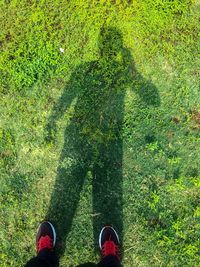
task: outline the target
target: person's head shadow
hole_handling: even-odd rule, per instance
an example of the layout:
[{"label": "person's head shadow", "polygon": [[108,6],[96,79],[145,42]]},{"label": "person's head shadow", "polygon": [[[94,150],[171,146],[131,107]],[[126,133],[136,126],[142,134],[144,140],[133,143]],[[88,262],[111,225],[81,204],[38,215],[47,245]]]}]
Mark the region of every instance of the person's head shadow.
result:
[{"label": "person's head shadow", "polygon": [[76,100],[72,111],[64,135],[64,143],[57,172],[57,175],[49,207],[46,218],[54,223],[57,230],[59,256],[64,253],[66,240],[67,236],[71,229],[73,221],[80,199],[81,191],[88,172],[92,172],[92,194],[93,208],[92,215],[95,245],[98,243],[98,235],[101,229],[104,224],[112,224],[119,234],[121,241],[123,240],[123,131],[124,105],[124,97],[127,88],[133,89],[139,96],[142,103],[147,106],[158,106],[160,102],[159,94],[155,86],[151,83],[145,80],[139,72],[137,72],[133,59],[129,50],[123,46],[123,40],[121,32],[117,28],[103,26],[100,31],[98,42],[99,54],[99,58],[95,61],[84,63],[76,67],[71,76],[58,102],[53,109],[46,128],[48,141],[52,141],[55,137],[56,133],[56,123],[70,106],[75,98]]},{"label": "person's head shadow", "polygon": [[116,56],[122,51],[123,47],[123,39],[122,35],[120,31],[114,27],[109,27],[103,26],[100,30],[100,32],[98,38],[98,44],[99,54],[100,58],[104,58],[110,60],[116,60]]}]

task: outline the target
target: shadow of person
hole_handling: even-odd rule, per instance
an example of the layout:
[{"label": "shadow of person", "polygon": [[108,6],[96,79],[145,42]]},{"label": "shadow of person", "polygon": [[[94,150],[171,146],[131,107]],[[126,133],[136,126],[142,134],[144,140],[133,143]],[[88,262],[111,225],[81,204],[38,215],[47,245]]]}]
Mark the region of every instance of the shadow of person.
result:
[{"label": "shadow of person", "polygon": [[100,229],[105,224],[112,224],[116,229],[122,241],[123,222],[122,177],[123,142],[122,133],[124,111],[124,98],[127,88],[132,88],[140,97],[143,103],[148,106],[151,105],[158,106],[160,102],[159,96],[157,90],[154,85],[144,79],[135,69],[134,62],[128,49],[123,47],[122,35],[116,28],[108,27],[102,27],[99,36],[99,56],[98,60],[82,64],[75,69],[62,95],[53,110],[47,125],[48,134],[47,138],[52,139],[56,131],[56,123],[75,100],[74,111],[64,135],[64,144],[57,173],[54,189],[52,194],[49,209],[45,219],[51,220],[55,224],[58,235],[58,251],[61,257],[65,248],[66,238],[71,228],[73,220],[79,200],[85,177],[89,171],[92,173],[93,211],[93,218],[94,240],[97,242]]}]

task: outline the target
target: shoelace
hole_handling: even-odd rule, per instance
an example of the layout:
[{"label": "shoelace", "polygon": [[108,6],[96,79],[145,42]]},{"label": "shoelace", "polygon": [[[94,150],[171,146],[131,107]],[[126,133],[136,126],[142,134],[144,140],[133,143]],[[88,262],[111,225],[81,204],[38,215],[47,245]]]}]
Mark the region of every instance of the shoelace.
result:
[{"label": "shoelace", "polygon": [[41,236],[38,242],[37,248],[37,252],[41,251],[41,250],[46,248],[50,250],[54,249],[53,248],[53,242],[51,238],[47,235],[45,236]]},{"label": "shoelace", "polygon": [[105,242],[102,247],[102,252],[103,256],[112,255],[119,257],[119,249],[117,245],[112,241],[105,241]]}]

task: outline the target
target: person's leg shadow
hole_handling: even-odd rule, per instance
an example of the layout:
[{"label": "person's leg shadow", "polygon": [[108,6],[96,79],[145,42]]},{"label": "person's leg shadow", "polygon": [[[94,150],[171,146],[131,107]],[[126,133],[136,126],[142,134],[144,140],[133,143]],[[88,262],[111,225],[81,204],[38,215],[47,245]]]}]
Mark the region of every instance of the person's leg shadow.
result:
[{"label": "person's leg shadow", "polygon": [[122,130],[124,110],[124,92],[122,89],[118,95],[115,89],[110,90],[107,102],[104,107],[103,117],[101,123],[102,124],[101,128],[103,136],[103,142],[97,145],[97,150],[98,152],[96,156],[93,160],[93,211],[94,215],[93,220],[93,227],[95,248],[98,248],[98,244],[99,232],[104,225],[112,225],[117,232],[119,236],[121,247],[122,250],[123,234],[123,178],[122,168],[123,154],[123,143]]},{"label": "person's leg shadow", "polygon": [[99,233],[101,229],[104,225],[112,225],[116,230],[119,236],[121,245],[122,245],[123,235],[122,236],[123,227],[122,192],[122,158],[123,154],[122,147],[122,140],[118,139],[108,144],[102,145],[99,149],[99,155],[93,167],[93,211],[94,213],[93,222],[94,240],[97,247],[98,241]]},{"label": "person's leg shadow", "polygon": [[63,149],[60,158],[59,166],[57,171],[57,175],[47,215],[46,214],[46,219],[51,221],[55,226],[57,234],[57,242],[56,249],[59,257],[63,255],[65,250],[67,236],[71,229],[74,216],[79,202],[80,196],[81,191],[83,186],[84,180],[88,170],[88,160],[87,155],[89,154],[85,150],[87,147],[84,142],[80,137],[79,130],[76,125],[72,121],[65,131],[65,141]]}]

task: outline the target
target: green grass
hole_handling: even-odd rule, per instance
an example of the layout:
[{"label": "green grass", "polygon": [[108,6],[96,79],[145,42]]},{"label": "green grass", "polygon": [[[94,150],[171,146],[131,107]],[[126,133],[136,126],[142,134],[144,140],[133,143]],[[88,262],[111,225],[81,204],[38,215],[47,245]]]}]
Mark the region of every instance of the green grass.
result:
[{"label": "green grass", "polygon": [[[199,1],[186,0],[102,1],[15,1],[0,1],[0,46],[1,50],[0,67],[1,120],[0,129],[0,182],[1,186],[0,201],[0,266],[23,266],[28,259],[35,255],[34,240],[38,223],[45,218],[53,220],[57,227],[58,235],[58,251],[61,256],[61,266],[70,266],[86,261],[97,261],[99,257],[96,247],[97,234],[101,224],[111,220],[118,230],[123,241],[123,267],[140,266],[200,266],[200,209],[199,205],[200,183],[200,145],[199,30]],[[63,54],[59,48],[65,49]]]}]

